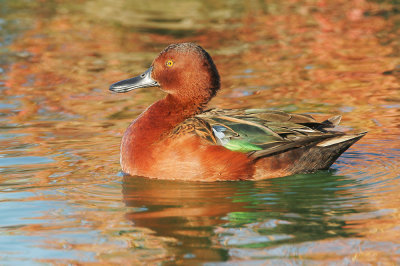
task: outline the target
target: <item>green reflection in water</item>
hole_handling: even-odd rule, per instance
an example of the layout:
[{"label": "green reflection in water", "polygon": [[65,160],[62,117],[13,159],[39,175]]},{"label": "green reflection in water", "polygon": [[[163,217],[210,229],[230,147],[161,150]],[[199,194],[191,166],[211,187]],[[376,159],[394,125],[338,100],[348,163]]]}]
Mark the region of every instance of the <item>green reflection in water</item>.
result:
[{"label": "green reflection in water", "polygon": [[176,238],[178,244],[171,245],[172,250],[178,257],[187,254],[191,254],[197,259],[208,255],[207,260],[225,260],[229,258],[229,249],[233,247],[240,248],[260,248],[274,246],[286,243],[298,243],[308,241],[313,241],[335,237],[346,237],[357,236],[358,232],[348,228],[349,223],[342,219],[344,215],[357,213],[366,211],[364,204],[365,199],[357,193],[358,183],[343,176],[339,176],[327,171],[322,171],[314,174],[298,175],[258,182],[193,183],[151,180],[138,177],[125,177],[123,185],[124,201],[128,207],[135,207],[135,211],[127,213],[127,218],[133,222],[136,227],[145,227],[154,231],[159,236]]}]

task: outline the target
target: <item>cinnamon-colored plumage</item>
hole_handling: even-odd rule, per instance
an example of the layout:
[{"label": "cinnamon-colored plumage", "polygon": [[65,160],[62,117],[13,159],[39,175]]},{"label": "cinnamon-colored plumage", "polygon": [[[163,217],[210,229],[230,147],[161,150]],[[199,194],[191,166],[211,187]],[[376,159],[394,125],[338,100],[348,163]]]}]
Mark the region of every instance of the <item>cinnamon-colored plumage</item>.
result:
[{"label": "cinnamon-colored plumage", "polygon": [[125,92],[137,88],[158,86],[167,93],[166,97],[156,102],[133,121],[124,134],[121,145],[121,164],[123,172],[132,175],[138,175],[152,178],[200,181],[233,180],[257,180],[328,168],[345,150],[362,137],[365,133],[347,135],[330,129],[340,122],[340,117],[334,117],[321,123],[316,122],[311,116],[256,109],[248,110],[213,110],[203,111],[210,99],[216,94],[220,87],[219,74],[211,58],[205,50],[193,43],[183,43],[169,45],[154,61],[149,69],[140,76],[113,84],[109,89],[116,92]]}]

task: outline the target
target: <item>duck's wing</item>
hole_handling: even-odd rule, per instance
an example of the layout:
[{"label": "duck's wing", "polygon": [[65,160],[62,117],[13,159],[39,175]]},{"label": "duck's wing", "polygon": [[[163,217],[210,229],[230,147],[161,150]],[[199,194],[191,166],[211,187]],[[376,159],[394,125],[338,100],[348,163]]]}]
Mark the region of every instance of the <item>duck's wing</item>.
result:
[{"label": "duck's wing", "polygon": [[190,133],[198,135],[212,144],[222,145],[228,149],[235,151],[247,153],[252,158],[259,158],[283,152],[294,148],[317,144],[327,140],[336,138],[344,135],[344,133],[330,130],[340,122],[340,116],[333,117],[322,122],[317,122],[312,116],[304,114],[289,114],[284,112],[261,109],[238,110],[212,109],[188,119],[176,127],[172,134],[177,135]]}]

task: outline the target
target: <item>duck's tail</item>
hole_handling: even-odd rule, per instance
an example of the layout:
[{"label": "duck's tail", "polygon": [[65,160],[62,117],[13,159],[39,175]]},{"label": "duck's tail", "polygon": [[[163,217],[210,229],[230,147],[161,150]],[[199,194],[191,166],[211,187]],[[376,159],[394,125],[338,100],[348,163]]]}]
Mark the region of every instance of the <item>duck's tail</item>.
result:
[{"label": "duck's tail", "polygon": [[319,168],[320,169],[327,169],[337,160],[339,156],[343,153],[356,142],[368,133],[366,132],[356,134],[348,134],[340,136],[325,140],[317,144],[315,147],[311,148],[311,150],[315,149],[316,150],[310,153],[312,154],[316,153],[319,158],[322,154],[323,160]]},{"label": "duck's tail", "polygon": [[256,164],[256,172],[254,176],[255,179],[262,179],[300,173],[304,173],[328,169],[339,157],[343,153],[351,146],[365,135],[368,132],[363,132],[356,134],[345,134],[339,135],[316,142],[300,147],[294,147],[284,150],[263,155],[257,158],[253,158]]}]

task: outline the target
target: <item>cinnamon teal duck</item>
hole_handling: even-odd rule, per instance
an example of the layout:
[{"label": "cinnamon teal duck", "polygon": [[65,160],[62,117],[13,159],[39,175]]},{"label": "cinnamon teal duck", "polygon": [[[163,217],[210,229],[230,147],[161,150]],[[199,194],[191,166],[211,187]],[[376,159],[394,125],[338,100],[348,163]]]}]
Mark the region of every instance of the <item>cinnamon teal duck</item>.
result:
[{"label": "cinnamon teal duck", "polygon": [[120,160],[123,172],[132,176],[137,175],[152,178],[197,181],[240,180],[258,180],[314,171],[329,168],[342,153],[366,134],[365,132],[356,134],[345,134],[334,129],[340,121],[340,115],[319,123],[308,114],[289,114],[284,112],[261,109],[239,110],[206,109],[206,105],[216,94],[220,88],[220,78],[216,67],[210,55],[199,45],[192,43],[169,44],[155,59],[149,69],[139,76],[112,84],[110,90],[114,92],[123,93],[139,88],[158,87],[167,93],[165,97],[150,106],[130,124],[122,138]]}]

